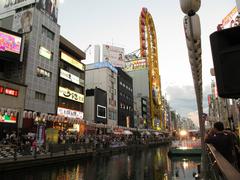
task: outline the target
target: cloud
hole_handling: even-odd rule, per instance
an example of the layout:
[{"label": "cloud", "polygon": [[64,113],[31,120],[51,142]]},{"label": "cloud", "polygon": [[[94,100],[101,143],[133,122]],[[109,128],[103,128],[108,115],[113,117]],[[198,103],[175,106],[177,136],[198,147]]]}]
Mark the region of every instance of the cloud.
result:
[{"label": "cloud", "polygon": [[[198,125],[198,118],[197,105],[194,87],[189,85],[182,86],[172,85],[173,86],[168,86],[165,90],[168,101],[171,107],[178,113],[183,117],[187,117],[191,118],[196,125]],[[203,112],[207,113],[208,110],[207,95],[210,94],[210,85],[203,87]]]}]

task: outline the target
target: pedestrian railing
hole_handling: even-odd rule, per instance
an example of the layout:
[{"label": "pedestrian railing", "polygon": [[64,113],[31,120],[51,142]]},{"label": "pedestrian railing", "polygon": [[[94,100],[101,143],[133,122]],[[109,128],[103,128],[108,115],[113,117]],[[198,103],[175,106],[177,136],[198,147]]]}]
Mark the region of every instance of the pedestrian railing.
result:
[{"label": "pedestrian railing", "polygon": [[[47,143],[45,147],[36,147],[38,146],[33,147],[29,145],[23,145],[19,146],[15,145],[0,145],[0,151],[2,148],[6,148],[11,152],[11,156],[4,158],[0,159],[0,163],[5,161],[12,160],[17,161],[15,160],[26,159],[33,159],[50,157],[59,156],[63,156],[71,154],[77,154],[89,152],[95,152],[99,153],[104,152],[109,152],[117,150],[125,150],[132,147],[139,146],[148,146],[161,143],[165,141],[163,140],[155,140],[144,143],[140,141],[131,141],[123,143],[124,142],[119,142],[116,144],[112,144],[108,142],[99,142],[95,143],[93,142],[87,143],[83,142],[79,143],[75,143],[55,144],[48,144]],[[164,139],[167,143],[170,139]]]},{"label": "pedestrian railing", "polygon": [[215,149],[213,145],[209,144],[207,144],[207,155],[209,163],[208,165],[211,166],[208,168],[211,179],[224,180],[240,180],[240,174],[238,170],[231,164],[230,164],[228,160],[227,160]]}]

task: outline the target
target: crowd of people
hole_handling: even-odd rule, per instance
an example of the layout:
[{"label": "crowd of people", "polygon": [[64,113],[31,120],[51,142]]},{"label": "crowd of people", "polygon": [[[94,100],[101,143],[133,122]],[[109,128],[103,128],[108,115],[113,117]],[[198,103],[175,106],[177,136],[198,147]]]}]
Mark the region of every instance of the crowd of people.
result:
[{"label": "crowd of people", "polygon": [[[164,136],[160,135],[150,134],[136,133],[129,135],[109,133],[103,134],[83,134],[75,133],[64,131],[59,131],[58,136],[58,141],[54,144],[64,144],[68,145],[75,144],[82,145],[91,144],[92,148],[97,148],[118,147],[125,146],[133,144],[147,144],[151,142],[156,142],[165,138]],[[38,144],[35,133],[21,133],[21,132],[17,134],[16,131],[8,132],[4,131],[2,138],[0,140],[0,145],[5,145],[15,147],[17,150],[17,152],[21,152],[23,154],[31,154],[35,153],[34,150],[38,153],[47,152],[49,151],[49,144],[54,143],[47,139],[43,144]]]}]

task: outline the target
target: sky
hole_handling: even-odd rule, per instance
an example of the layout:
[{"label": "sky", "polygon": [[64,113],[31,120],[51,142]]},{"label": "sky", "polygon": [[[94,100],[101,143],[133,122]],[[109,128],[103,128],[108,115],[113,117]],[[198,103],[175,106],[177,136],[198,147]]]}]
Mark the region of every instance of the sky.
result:
[{"label": "sky", "polygon": [[[197,107],[190,65],[183,27],[183,19],[185,15],[181,10],[179,0],[60,0],[58,19],[61,29],[60,31],[62,35],[84,51],[90,45],[101,44],[108,44],[125,48],[125,53],[127,54],[139,49],[139,16],[142,8],[146,7],[151,14],[153,18],[157,35],[159,68],[161,78],[162,94],[166,96],[171,107],[174,110],[183,117],[190,117],[195,122],[197,122]],[[210,92],[210,85],[213,78],[210,74],[210,70],[213,66],[210,46],[209,35],[215,31],[217,26],[222,20],[236,5],[235,0],[206,0],[201,2],[201,7],[197,13],[200,17],[201,27],[203,83],[203,104],[204,112],[208,113],[207,102],[207,96]],[[88,61],[93,56],[93,48],[90,48],[86,53]]]}]

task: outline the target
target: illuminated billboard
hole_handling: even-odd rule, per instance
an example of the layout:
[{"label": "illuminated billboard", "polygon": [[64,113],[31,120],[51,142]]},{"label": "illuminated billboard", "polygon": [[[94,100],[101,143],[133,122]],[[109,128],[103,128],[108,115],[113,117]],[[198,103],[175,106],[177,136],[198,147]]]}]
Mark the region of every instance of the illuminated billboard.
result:
[{"label": "illuminated billboard", "polygon": [[146,59],[138,59],[140,60],[136,60],[128,61],[126,62],[125,65],[124,71],[132,71],[145,69],[147,68],[147,64]]},{"label": "illuminated billboard", "polygon": [[69,109],[60,107],[58,107],[57,112],[58,115],[71,118],[76,118],[83,119],[83,112]]},{"label": "illuminated billboard", "polygon": [[17,112],[13,111],[0,111],[0,123],[16,123],[17,121]]},{"label": "illuminated billboard", "polygon": [[64,98],[68,99],[82,103],[84,103],[84,95],[68,89],[69,88],[59,87],[59,96]]},{"label": "illuminated billboard", "polygon": [[11,31],[10,31],[0,28],[0,59],[13,60],[20,60],[21,49],[22,37],[18,34]]}]

